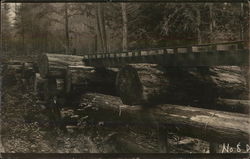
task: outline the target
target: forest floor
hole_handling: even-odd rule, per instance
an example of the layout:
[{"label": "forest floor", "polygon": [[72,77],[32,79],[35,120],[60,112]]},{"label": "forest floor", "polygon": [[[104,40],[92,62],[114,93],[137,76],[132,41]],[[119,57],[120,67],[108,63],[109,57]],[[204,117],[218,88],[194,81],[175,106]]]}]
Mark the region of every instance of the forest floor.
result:
[{"label": "forest floor", "polygon": [[[106,128],[98,126],[86,127],[85,130],[66,131],[59,128],[53,124],[48,116],[48,111],[46,110],[44,105],[38,102],[39,101],[33,93],[33,89],[31,85],[24,85],[18,74],[16,74],[8,78],[3,77],[3,83],[1,93],[2,97],[1,106],[1,118],[2,122],[1,131],[1,137],[3,146],[6,152],[24,152],[65,153],[100,153],[123,152],[131,152],[132,147],[126,148],[123,144],[127,144],[128,141],[137,141],[141,143],[142,147],[147,147],[152,152],[158,152],[157,143],[157,135],[152,131],[152,137],[147,137],[142,133],[138,136],[133,130],[125,127],[123,128]],[[181,138],[174,135],[170,138],[171,148],[171,152],[178,153],[187,153],[191,152],[196,153],[208,153],[208,143],[204,142],[200,140],[186,137]],[[125,134],[119,134],[119,140],[122,135],[123,143],[112,140],[116,133],[121,131]],[[177,143],[176,138],[179,138]]]}]

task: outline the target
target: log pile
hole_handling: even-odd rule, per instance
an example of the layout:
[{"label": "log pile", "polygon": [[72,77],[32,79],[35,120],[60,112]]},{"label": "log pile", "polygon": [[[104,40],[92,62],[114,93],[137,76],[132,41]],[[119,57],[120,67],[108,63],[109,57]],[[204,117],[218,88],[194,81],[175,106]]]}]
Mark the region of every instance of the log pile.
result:
[{"label": "log pile", "polygon": [[[166,130],[182,135],[198,138],[206,141],[218,143],[223,142],[233,143],[238,142],[244,143],[248,141],[249,133],[249,120],[247,115],[249,112],[249,101],[248,78],[239,66],[197,67],[190,68],[170,67],[165,67],[155,64],[130,64],[120,68],[97,68],[84,66],[81,56],[50,54],[43,54],[38,62],[38,70],[35,64],[26,62],[16,63],[6,66],[7,70],[16,72],[21,74],[22,78],[32,80],[34,84],[34,91],[41,100],[45,101],[49,106],[54,105],[62,107],[60,115],[68,127],[74,127],[83,119],[87,121],[96,122],[102,121],[106,125],[118,124],[131,125],[137,124],[146,126],[152,128],[159,128],[159,125],[163,125]],[[121,140],[120,143],[127,143],[134,147],[137,145],[130,141]],[[67,109],[62,108],[66,105],[71,107]],[[164,141],[167,138],[163,136]]]},{"label": "log pile", "polygon": [[[234,142],[248,143],[249,135],[250,135],[249,128],[249,120],[248,115],[206,109],[200,108],[181,106],[179,105],[163,104],[152,107],[147,107],[139,105],[134,106],[124,105],[121,100],[117,97],[95,93],[89,93],[82,96],[82,101],[88,100],[88,105],[92,105],[95,109],[88,107],[86,110],[92,111],[92,114],[95,116],[100,113],[104,115],[98,116],[99,120],[106,122],[109,124],[135,124],[154,127],[156,123],[160,123],[166,125],[167,128],[179,134],[193,137],[202,139],[208,141],[221,142],[236,143]],[[83,109],[87,106],[85,101],[81,105]],[[108,121],[114,121],[112,123]]]},{"label": "log pile", "polygon": [[115,85],[116,75],[118,71],[118,69],[112,68],[98,68],[83,66],[70,66],[67,68],[67,72],[65,77],[66,79],[66,91],[67,93],[74,92],[80,93],[84,91],[92,91],[103,92],[116,95],[115,88],[116,90]]},{"label": "log pile", "polygon": [[[95,91],[108,94],[116,95],[115,80],[118,69],[112,68],[99,68],[89,67],[85,66],[82,60],[82,56],[78,56],[55,54],[43,54],[38,62],[38,67],[39,75],[36,75],[35,84],[35,91],[39,91],[41,87],[43,93],[42,97],[45,101],[54,100],[61,104],[67,104],[77,101],[78,96],[87,91]],[[38,95],[42,93],[37,92]]]},{"label": "log pile", "polygon": [[248,99],[248,92],[246,80],[242,74],[240,68],[235,66],[206,67],[190,68],[166,68],[153,64],[131,64],[122,68],[118,74],[116,84],[119,94],[124,104],[133,105],[154,105],[162,103],[167,103],[198,106],[212,108],[216,107],[217,98],[240,99]]},{"label": "log pile", "polygon": [[67,66],[81,66],[85,64],[82,61],[83,57],[79,56],[68,55],[56,54],[43,54],[39,59],[38,64],[40,76],[44,78],[49,77],[56,77],[61,78],[65,76]]}]

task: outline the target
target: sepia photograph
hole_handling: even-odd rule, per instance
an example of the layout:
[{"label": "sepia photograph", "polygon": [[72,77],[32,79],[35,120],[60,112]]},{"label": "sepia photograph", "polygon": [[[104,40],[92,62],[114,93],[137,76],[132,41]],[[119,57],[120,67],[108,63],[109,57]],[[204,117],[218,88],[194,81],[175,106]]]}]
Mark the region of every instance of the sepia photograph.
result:
[{"label": "sepia photograph", "polygon": [[197,2],[172,2],[164,1],[124,2],[64,1],[55,3],[51,0],[46,2],[1,1],[1,35],[0,76],[0,158],[6,158],[25,154],[34,156],[26,158],[48,158],[52,154],[67,158],[83,158],[95,153],[96,158],[101,158],[100,154],[112,155],[121,155],[132,155],[132,159],[153,158],[180,155],[184,158],[204,158],[196,155],[204,155],[208,158],[214,155],[225,155],[229,158],[249,157],[250,149],[250,129],[249,68],[250,2],[246,1],[230,2],[203,1]]}]

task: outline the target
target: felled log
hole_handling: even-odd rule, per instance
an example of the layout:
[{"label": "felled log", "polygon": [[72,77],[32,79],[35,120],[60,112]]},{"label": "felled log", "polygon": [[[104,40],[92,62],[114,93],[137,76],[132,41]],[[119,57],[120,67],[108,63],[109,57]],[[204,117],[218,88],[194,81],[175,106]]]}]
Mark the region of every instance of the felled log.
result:
[{"label": "felled log", "polygon": [[158,65],[154,64],[132,64],[124,67],[120,70],[117,76],[116,83],[116,87],[119,94],[124,104],[134,105],[137,104],[153,104],[162,102],[166,99],[170,85],[169,81],[165,75],[164,70],[164,68]]},{"label": "felled log", "polygon": [[[206,141],[220,143],[248,143],[249,135],[250,135],[249,128],[249,116],[244,114],[224,112],[200,108],[191,107],[176,105],[165,104],[152,107],[138,106],[131,106],[122,104],[120,98],[112,96],[94,93],[89,93],[82,96],[83,101],[88,101],[88,105],[92,105],[95,109],[88,109],[89,111],[96,110],[96,113],[94,117],[103,118],[102,121],[113,121],[113,124],[116,124],[120,122],[128,124],[135,124],[148,126],[153,125],[157,123],[165,124],[167,129],[173,130],[178,134],[182,135],[201,139]],[[84,104],[81,106],[84,108]]]},{"label": "felled log", "polygon": [[41,56],[39,61],[38,62],[39,72],[43,78],[48,77],[60,78],[64,77],[64,76],[66,72],[67,66],[71,65],[75,66],[84,65],[84,64],[82,61],[83,58],[80,56],[67,55],[57,54],[45,54]]},{"label": "felled log", "polygon": [[17,64],[15,65],[7,65],[7,66],[6,70],[9,71],[17,73],[21,73],[23,69],[23,65],[22,64],[18,65]]},{"label": "felled log", "polygon": [[208,105],[213,104],[218,97],[229,98],[246,98],[247,91],[246,82],[238,67],[216,67],[178,68],[164,68],[156,64],[131,64],[122,68],[117,75],[116,86],[122,100],[126,104],[132,105],[139,104],[144,104],[153,105],[161,103],[185,104],[196,105]]},{"label": "felled log", "polygon": [[79,66],[69,66],[67,69],[65,84],[66,88],[65,89],[67,93],[73,92],[74,93],[78,93],[88,91],[93,91],[111,94],[115,94],[115,81],[118,70],[118,69],[111,68],[107,68],[97,69],[93,67]]},{"label": "felled log", "polygon": [[66,88],[66,92],[69,93],[75,89],[77,88],[80,89],[84,89],[87,85],[87,83],[91,77],[91,76],[95,71],[93,67],[81,66],[68,66],[67,71],[65,78]]},{"label": "felled log", "polygon": [[3,66],[3,71],[2,69],[1,73],[3,77],[3,87],[8,86],[12,86],[16,84],[21,81],[22,75],[23,66],[20,64],[7,64]]},{"label": "felled log", "polygon": [[243,100],[227,99],[220,98],[218,99],[217,100],[215,105],[215,109],[220,110],[228,111],[232,112],[236,112],[240,113],[249,114],[250,105],[250,101],[248,100]]}]

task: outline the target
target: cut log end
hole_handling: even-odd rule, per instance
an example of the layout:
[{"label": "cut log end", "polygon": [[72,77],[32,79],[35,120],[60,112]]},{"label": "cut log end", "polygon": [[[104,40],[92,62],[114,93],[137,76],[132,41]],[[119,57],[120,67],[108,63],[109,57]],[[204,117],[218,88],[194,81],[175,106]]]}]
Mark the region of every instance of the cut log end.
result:
[{"label": "cut log end", "polygon": [[140,103],[140,99],[141,99],[143,95],[142,93],[143,93],[142,89],[143,89],[136,69],[130,65],[127,65],[118,73],[116,82],[116,86],[117,90],[121,97],[124,104],[128,104],[131,105]]}]

